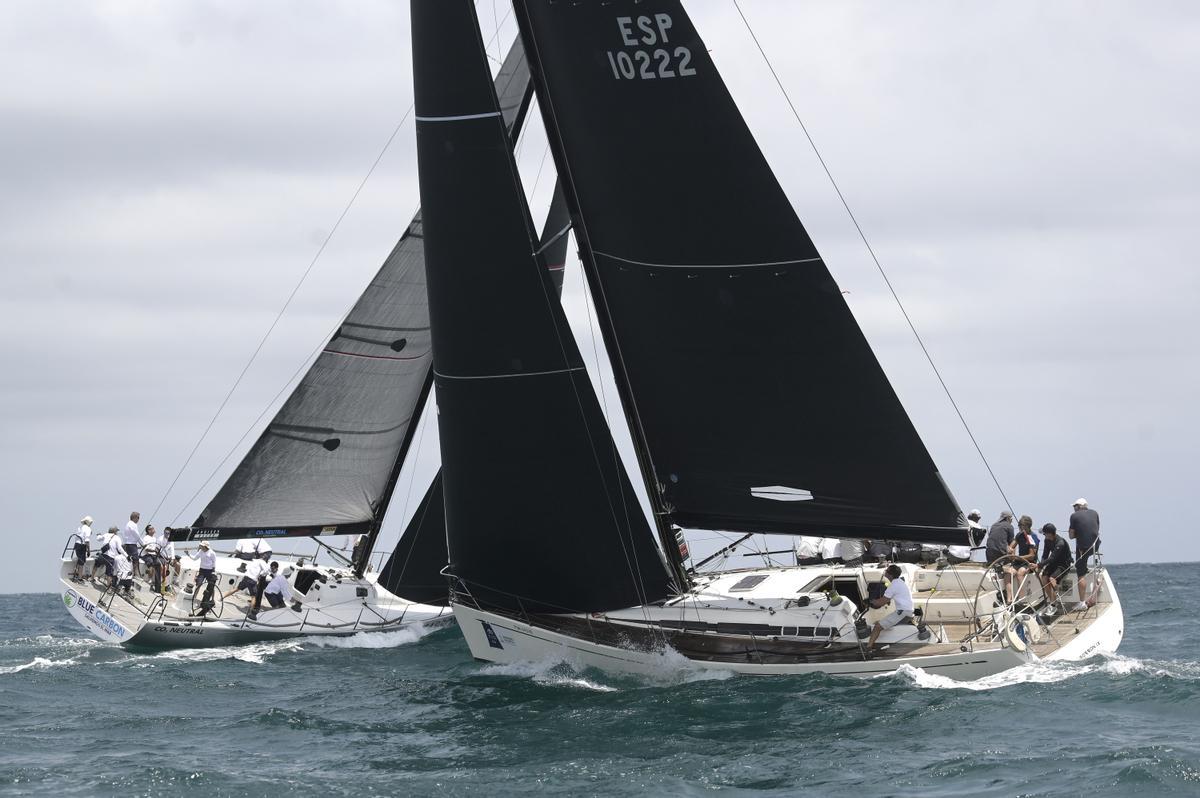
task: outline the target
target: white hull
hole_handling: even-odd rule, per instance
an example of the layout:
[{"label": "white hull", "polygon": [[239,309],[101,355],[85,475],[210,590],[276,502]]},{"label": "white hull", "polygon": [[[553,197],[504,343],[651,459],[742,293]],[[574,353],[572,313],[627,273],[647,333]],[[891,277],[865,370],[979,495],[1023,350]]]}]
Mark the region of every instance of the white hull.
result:
[{"label": "white hull", "polygon": [[[1049,635],[1032,648],[1043,652],[1041,658],[1028,647],[1011,645],[1007,640],[970,644],[948,652],[868,659],[858,654],[819,662],[759,662],[713,661],[685,657],[669,647],[651,650],[600,643],[539,624],[455,602],[451,604],[474,659],[505,664],[524,662],[565,662],[579,668],[591,667],[610,672],[654,675],[683,668],[732,672],[753,675],[773,675],[818,673],[869,678],[890,673],[907,666],[965,681],[977,679],[1040,660],[1079,660],[1101,653],[1115,653],[1123,635],[1122,611],[1110,578],[1105,572],[1103,590],[1111,599],[1079,617],[1079,623],[1067,616],[1053,626],[1058,644],[1051,652]],[[626,619],[633,613],[622,611]]]},{"label": "white hull", "polygon": [[[356,579],[346,570],[321,568],[327,579],[323,590],[312,588],[298,611],[288,607],[272,609],[264,602],[255,619],[248,614],[250,598],[242,593],[221,602],[219,616],[193,617],[191,593],[184,589],[161,600],[139,579],[130,597],[116,596],[93,580],[71,581],[72,561],[62,562],[62,600],[69,614],[85,629],[105,641],[128,646],[155,648],[206,648],[310,636],[347,636],[368,632],[381,632],[422,627],[428,629],[449,625],[453,620],[451,608],[413,603],[388,593],[369,579]],[[243,561],[223,557],[218,559],[219,590],[226,589],[241,576],[236,569]]]}]

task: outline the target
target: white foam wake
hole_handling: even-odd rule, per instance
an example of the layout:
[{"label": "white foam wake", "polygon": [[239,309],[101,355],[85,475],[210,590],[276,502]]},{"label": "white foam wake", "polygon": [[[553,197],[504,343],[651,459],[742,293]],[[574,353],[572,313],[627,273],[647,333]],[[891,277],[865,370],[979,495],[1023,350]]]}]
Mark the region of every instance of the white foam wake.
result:
[{"label": "white foam wake", "polygon": [[945,676],[929,673],[922,669],[904,664],[893,674],[886,674],[876,678],[900,677],[908,680],[918,687],[929,689],[949,689],[973,691],[986,691],[1021,684],[1045,684],[1056,683],[1096,673],[1120,677],[1139,674],[1188,680],[1200,680],[1200,663],[1169,663],[1138,659],[1117,654],[1102,654],[1086,662],[1039,661],[971,681],[958,681]]},{"label": "white foam wake", "polygon": [[[480,672],[486,675],[500,675],[530,678],[536,683],[557,686],[571,686],[602,692],[614,692],[622,687],[595,681],[585,677],[586,668],[565,655],[540,661],[527,661],[505,664],[485,665]],[[642,687],[674,686],[683,683],[726,680],[734,675],[732,671],[701,666],[669,647],[660,652],[652,670],[648,672],[621,674],[621,681],[627,683],[631,679],[633,688]]]},{"label": "white foam wake", "polygon": [[300,639],[290,639],[281,641],[210,648],[175,649],[139,658],[133,667],[153,667],[156,662],[165,661],[194,662],[207,662],[230,659],[255,664],[262,664],[271,655],[284,652],[299,650],[302,646]]},{"label": "white foam wake", "polygon": [[537,684],[560,687],[573,687],[600,692],[614,692],[618,688],[584,678],[571,664],[559,659],[536,662],[523,662],[487,665],[482,668],[480,672],[486,675],[528,678]]},{"label": "white foam wake", "polygon": [[12,674],[32,669],[37,670],[42,670],[58,666],[77,664],[77,658],[71,658],[60,660],[54,660],[43,657],[36,657],[31,661],[23,664],[11,666],[0,666],[0,675],[5,675]]},{"label": "white foam wake", "polygon": [[304,644],[323,648],[364,649],[379,649],[392,648],[416,642],[438,629],[429,629],[419,622],[392,631],[382,632],[361,632],[348,636],[314,636],[303,638]]}]

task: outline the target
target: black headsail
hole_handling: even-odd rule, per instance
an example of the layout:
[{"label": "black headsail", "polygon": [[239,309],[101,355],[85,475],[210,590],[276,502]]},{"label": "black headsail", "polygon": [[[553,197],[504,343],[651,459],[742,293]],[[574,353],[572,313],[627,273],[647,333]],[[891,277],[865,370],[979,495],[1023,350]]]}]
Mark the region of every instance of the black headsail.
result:
[{"label": "black headsail", "polygon": [[608,346],[639,446],[651,464],[652,499],[681,526],[789,533],[814,532],[936,542],[961,542],[962,516],[827,269],[753,139],[693,25],[677,0],[590,2],[514,1],[545,121]]},{"label": "black headsail", "polygon": [[543,261],[534,253],[539,247],[498,112],[475,15],[470,0],[412,0],[412,29],[420,186],[426,225],[426,250],[450,571],[477,601],[492,607],[535,612],[596,611],[642,604],[668,595],[668,577],[620,461]]},{"label": "black headsail", "polygon": [[[180,539],[339,534],[378,533],[397,475],[410,446],[420,410],[431,387],[431,357],[421,215],[420,211],[323,351],[229,479],[208,504],[192,528],[175,532]],[[494,81],[509,139],[515,142],[533,95],[520,41],[513,44]],[[444,553],[436,563],[412,562],[412,572],[439,571],[445,563]]]}]

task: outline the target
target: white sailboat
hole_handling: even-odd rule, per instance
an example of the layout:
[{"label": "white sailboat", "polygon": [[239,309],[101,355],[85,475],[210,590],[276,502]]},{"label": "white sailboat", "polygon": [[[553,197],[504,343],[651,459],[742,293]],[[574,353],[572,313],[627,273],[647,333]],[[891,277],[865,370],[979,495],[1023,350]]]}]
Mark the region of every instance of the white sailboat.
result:
[{"label": "white sailboat", "polygon": [[1117,649],[1125,626],[1113,582],[1102,566],[1093,571],[1091,596],[1073,596],[1070,575],[1061,575],[1061,596],[1088,601],[1082,612],[1051,605],[1038,579],[1023,579],[1009,596],[996,567],[899,565],[915,603],[913,620],[882,631],[875,651],[863,639],[882,610],[867,607],[885,576],[883,565],[778,567],[700,574],[682,546],[681,528],[960,545],[967,543],[967,524],[813,244],[763,157],[680,2],[515,0],[516,14],[583,267],[653,513],[645,518],[548,278],[490,81],[477,21],[467,0],[413,0],[413,47],[418,146],[452,605],[474,658],[495,662],[563,660],[613,671],[649,672],[677,663],[754,674],[822,672],[869,677],[910,665],[960,679],[976,678],[1040,659],[1078,659]]},{"label": "white sailboat", "polygon": [[[421,215],[419,211],[373,280],[291,394],[235,470],[191,526],[167,530],[173,546],[227,545],[230,549],[216,557],[213,585],[197,579],[200,563],[193,555],[182,556],[177,590],[159,592],[142,571],[122,591],[102,566],[93,579],[99,546],[87,555],[78,579],[73,551],[78,535],[67,541],[60,563],[63,606],[85,629],[108,641],[135,646],[206,647],[299,636],[356,634],[420,626],[430,628],[453,623],[445,578],[440,573],[446,562],[440,476],[433,480],[394,551],[376,551],[380,531],[402,467],[413,452],[413,437],[432,382]],[[232,552],[233,540],[272,540],[314,538],[317,548],[311,556],[273,554],[298,601],[276,608],[255,599],[252,591],[237,591],[249,564]],[[532,89],[520,44],[512,47],[494,80],[509,143],[515,142],[530,104]],[[352,560],[322,542],[337,535],[360,540]],[[552,206],[546,226],[557,231],[565,225],[565,205]],[[566,241],[547,243],[547,251],[565,253]]]}]

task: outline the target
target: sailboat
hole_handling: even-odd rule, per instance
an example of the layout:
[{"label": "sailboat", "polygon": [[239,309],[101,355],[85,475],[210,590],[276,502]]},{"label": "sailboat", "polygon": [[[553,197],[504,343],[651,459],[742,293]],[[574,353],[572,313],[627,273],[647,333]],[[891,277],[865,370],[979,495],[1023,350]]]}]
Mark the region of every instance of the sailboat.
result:
[{"label": "sailboat", "polygon": [[[884,631],[873,651],[863,638],[881,610],[866,606],[885,580],[885,564],[776,567],[705,573],[689,560],[682,529],[962,545],[968,541],[965,519],[856,322],[838,286],[773,174],[680,2],[514,0],[520,35],[621,406],[621,418],[606,417],[553,288],[506,134],[477,20],[468,0],[411,0],[417,140],[451,605],[474,658],[490,662],[559,661],[614,671],[653,672],[679,665],[752,674],[830,673],[868,677],[910,666],[959,679],[973,679],[1037,660],[1078,659],[1117,649],[1123,632],[1121,605],[1108,572],[1099,568],[1086,611],[1056,611],[1037,578],[1005,591],[1000,568],[898,566],[917,607],[913,621]],[[637,463],[629,473],[609,424],[628,426]],[[649,517],[640,509],[635,478],[649,497]]]},{"label": "sailboat", "polygon": [[[403,466],[414,453],[414,435],[432,383],[428,306],[426,298],[422,215],[419,210],[374,278],[244,458],[191,526],[166,530],[177,546],[304,538],[315,541],[315,551],[307,556],[273,554],[299,602],[275,609],[237,589],[249,566],[231,550],[218,552],[213,590],[197,580],[198,558],[181,555],[177,589],[164,594],[143,575],[133,579],[130,590],[118,590],[96,565],[96,550],[90,554],[78,578],[71,552],[79,536],[69,538],[59,565],[64,607],[83,627],[105,640],[126,645],[158,647],[209,647],[301,636],[351,634],[453,624],[446,581],[440,573],[446,561],[440,476],[434,479],[393,551],[377,551],[380,531]],[[531,104],[532,89],[526,60],[519,42],[507,54],[493,83],[508,146],[514,146]],[[559,285],[568,239],[557,234],[567,226],[565,203],[556,197],[547,216],[544,251]],[[360,540],[351,559],[324,541],[340,535]]]}]

